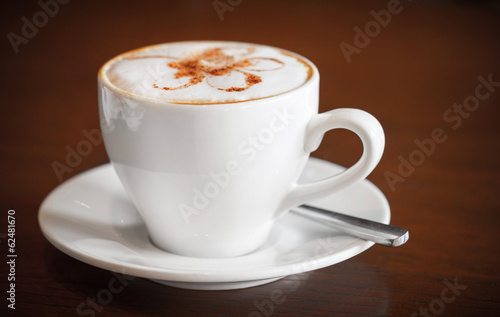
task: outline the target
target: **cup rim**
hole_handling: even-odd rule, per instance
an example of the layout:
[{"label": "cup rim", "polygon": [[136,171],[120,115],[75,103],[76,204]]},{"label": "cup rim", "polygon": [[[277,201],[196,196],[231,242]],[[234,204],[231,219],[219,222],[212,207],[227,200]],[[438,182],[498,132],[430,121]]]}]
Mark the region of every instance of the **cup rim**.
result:
[{"label": "cup rim", "polygon": [[[98,82],[107,87],[108,89],[126,96],[127,98],[131,98],[143,101],[147,101],[155,104],[168,105],[177,105],[185,107],[202,107],[206,106],[213,107],[238,104],[244,105],[254,102],[261,102],[287,96],[312,85],[317,81],[319,81],[319,73],[317,67],[310,60],[299,54],[288,50],[265,44],[236,41],[208,40],[193,40],[191,41],[180,41],[161,43],[140,47],[120,54],[106,61],[100,68],[98,72]],[[274,95],[246,100],[218,102],[191,103],[177,102],[169,100],[164,100],[146,97],[134,94],[120,88],[111,83],[105,74],[106,68],[110,66],[112,62],[121,58],[122,56],[130,54],[137,51],[141,51],[168,44],[195,43],[199,43],[201,42],[226,43],[265,46],[275,49],[287,55],[290,55],[298,58],[304,61],[311,69],[311,73],[304,83],[290,90]]]}]

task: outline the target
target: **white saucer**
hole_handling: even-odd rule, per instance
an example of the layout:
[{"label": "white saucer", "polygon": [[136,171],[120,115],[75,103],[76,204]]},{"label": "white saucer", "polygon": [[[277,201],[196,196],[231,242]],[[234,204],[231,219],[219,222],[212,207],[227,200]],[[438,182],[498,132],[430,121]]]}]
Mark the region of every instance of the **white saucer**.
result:
[{"label": "white saucer", "polygon": [[[150,241],[143,222],[130,201],[111,166],[107,164],[92,169],[70,179],[57,187],[43,202],[39,211],[39,222],[45,237],[57,248],[72,257],[89,264],[115,272],[151,279],[163,284],[188,289],[211,290],[240,289],[268,283],[289,275],[323,268],[348,259],[368,249],[373,243],[349,236],[330,228],[290,213],[279,219],[268,242],[258,250],[250,254],[236,258],[214,259],[193,258],[175,255],[158,249]],[[313,205],[384,223],[390,223],[390,210],[386,198],[378,188],[368,181],[364,180],[342,191],[323,199],[310,203]],[[342,171],[343,167],[318,159],[310,158],[301,179],[307,181],[321,179]]]}]

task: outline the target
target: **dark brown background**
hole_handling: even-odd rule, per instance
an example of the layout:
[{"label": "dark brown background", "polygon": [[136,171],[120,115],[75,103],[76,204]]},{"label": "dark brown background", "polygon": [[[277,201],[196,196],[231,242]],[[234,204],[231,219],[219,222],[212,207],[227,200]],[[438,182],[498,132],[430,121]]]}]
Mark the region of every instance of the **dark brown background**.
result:
[{"label": "dark brown background", "polygon": [[[92,1],[74,0],[59,6],[59,10],[16,54],[7,36],[11,32],[20,35],[24,16],[30,20],[40,9],[36,1],[3,1],[1,17],[1,110],[0,128],[1,146],[0,231],[1,235],[0,254],[1,309],[6,311],[6,252],[7,210],[15,209],[17,218],[16,311],[8,310],[9,316],[72,316],[81,302],[107,287],[111,273],[74,260],[51,246],[41,234],[37,220],[38,207],[43,199],[59,182],[51,166],[54,161],[64,163],[67,145],[74,148],[84,137],[81,130],[98,128],[96,81],[97,70],[106,60],[124,51],[155,43],[202,39],[233,40],[268,44],[294,51],[311,59],[321,71],[321,112],[341,106],[361,108],[375,115],[384,126],[387,140],[385,153],[378,167],[368,178],[386,194],[392,209],[392,223],[407,228],[411,233],[410,241],[404,247],[393,249],[379,246],[340,264],[259,287],[234,291],[205,292],[182,290],[159,285],[139,278],[133,280],[96,316],[260,316],[255,305],[269,299],[273,290],[282,290],[286,300],[273,308],[273,316],[425,316],[429,305],[442,316],[493,316],[500,308],[499,243],[500,135],[499,124],[500,86],[454,130],[443,118],[444,112],[474,93],[480,75],[500,82],[500,3],[488,1],[401,1],[402,10],[348,63],[339,47],[341,41],[353,45],[356,26],[362,28],[373,19],[369,11],[387,9],[387,1],[242,1],[220,19],[211,1]],[[418,148],[413,141],[429,138],[436,127],[443,129],[447,137],[425,161],[392,190],[386,178],[387,173],[398,173],[399,157],[407,158]],[[361,154],[361,143],[352,133],[339,131],[329,134],[314,156],[344,165],[351,165]],[[109,161],[101,144],[71,172],[63,175],[64,179]],[[441,311],[439,304],[445,280],[455,280],[468,287]],[[301,282],[296,290],[289,289],[291,282]]]}]

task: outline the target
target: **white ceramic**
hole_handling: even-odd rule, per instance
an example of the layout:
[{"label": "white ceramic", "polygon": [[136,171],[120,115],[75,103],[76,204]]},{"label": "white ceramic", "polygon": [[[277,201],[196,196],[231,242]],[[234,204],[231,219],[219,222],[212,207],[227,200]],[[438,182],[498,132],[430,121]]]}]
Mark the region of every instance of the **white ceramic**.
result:
[{"label": "white ceramic", "polygon": [[[289,275],[320,269],[348,259],[371,247],[374,243],[349,236],[336,230],[289,213],[277,220],[270,236],[258,250],[240,257],[214,259],[185,257],[159,250],[149,239],[145,224],[132,203],[111,166],[107,164],[93,169],[76,176],[59,185],[43,202],[39,211],[39,221],[43,234],[52,244],[65,253],[83,262],[115,272],[151,279],[164,284],[182,288],[208,290],[236,289],[264,284]],[[312,202],[316,206],[384,223],[389,223],[390,213],[388,202],[380,190],[366,179],[337,193]],[[344,170],[337,165],[310,157],[302,176],[302,181],[314,181]]]},{"label": "white ceramic", "polygon": [[[106,64],[98,76],[100,112],[104,141],[108,155],[120,179],[143,219],[153,242],[160,248],[177,254],[198,257],[226,257],[243,255],[253,251],[267,240],[275,221],[292,207],[330,194],[365,178],[380,160],[384,147],[384,136],[382,127],[374,117],[363,111],[355,109],[336,109],[318,115],[319,72],[309,60],[298,56],[312,67],[310,77],[305,84],[291,91],[270,97],[248,101],[206,105],[178,104],[142,98],[127,93],[113,86],[105,77]],[[355,132],[362,141],[365,150],[359,161],[342,174],[313,183],[297,185],[297,181],[311,152],[318,147],[325,131],[342,127]]]}]

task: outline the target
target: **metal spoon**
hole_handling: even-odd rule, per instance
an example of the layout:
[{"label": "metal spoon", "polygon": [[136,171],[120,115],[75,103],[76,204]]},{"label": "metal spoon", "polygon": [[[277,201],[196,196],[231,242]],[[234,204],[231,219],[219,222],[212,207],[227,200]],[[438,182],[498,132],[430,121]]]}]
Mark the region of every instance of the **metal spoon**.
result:
[{"label": "metal spoon", "polygon": [[406,230],[398,227],[343,214],[308,205],[301,205],[291,210],[295,213],[315,221],[328,225],[353,236],[379,244],[387,246],[395,247],[403,245],[409,238],[409,232]]}]

